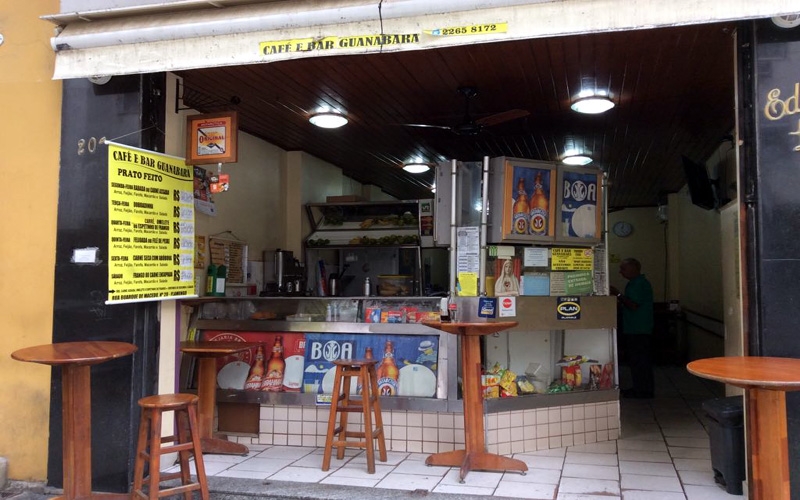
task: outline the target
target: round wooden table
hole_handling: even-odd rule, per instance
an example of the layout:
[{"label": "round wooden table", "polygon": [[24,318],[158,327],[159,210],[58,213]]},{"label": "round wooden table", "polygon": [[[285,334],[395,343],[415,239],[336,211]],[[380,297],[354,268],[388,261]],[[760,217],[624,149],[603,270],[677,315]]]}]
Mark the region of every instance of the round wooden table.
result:
[{"label": "round wooden table", "polygon": [[461,337],[462,341],[462,396],[464,412],[465,449],[436,453],[426,458],[426,465],[460,467],[460,482],[462,483],[470,470],[493,471],[501,472],[509,470],[519,471],[524,474],[528,469],[526,464],[522,461],[487,452],[485,444],[483,398],[481,381],[480,336],[491,334],[517,326],[518,322],[467,323],[451,322],[422,322],[427,326]]},{"label": "round wooden table", "polygon": [[199,358],[198,379],[198,395],[199,399],[198,418],[201,440],[202,453],[248,455],[249,449],[245,445],[227,440],[225,436],[221,434],[213,435],[213,424],[216,401],[217,376],[216,367],[216,358],[227,356],[246,350],[258,344],[245,342],[187,341],[182,341],[179,348],[183,353]]},{"label": "round wooden table", "polygon": [[[131,343],[108,341],[81,341],[41,345],[21,349],[12,353],[11,357],[16,360],[62,367],[63,480],[64,498],[69,500],[97,496],[92,494],[91,447],[91,395],[90,366],[132,354],[137,351],[137,347]],[[102,497],[122,497],[122,495],[107,494]]]},{"label": "round wooden table", "polygon": [[789,499],[790,487],[785,392],[800,390],[800,359],[768,357],[719,357],[692,361],[687,366],[688,371],[697,376],[729,384],[746,389],[747,406],[746,424],[749,438],[749,450],[752,476],[748,481],[750,497],[756,500]]}]

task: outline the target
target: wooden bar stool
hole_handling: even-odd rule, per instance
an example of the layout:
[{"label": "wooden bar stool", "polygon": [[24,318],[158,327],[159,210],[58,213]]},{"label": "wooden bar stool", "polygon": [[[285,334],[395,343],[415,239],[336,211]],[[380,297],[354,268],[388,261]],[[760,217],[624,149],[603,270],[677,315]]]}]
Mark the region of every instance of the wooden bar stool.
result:
[{"label": "wooden bar stool", "polygon": [[[170,495],[183,494],[186,500],[192,500],[192,491],[199,490],[203,500],[209,500],[209,494],[201,448],[201,444],[197,418],[198,397],[191,394],[153,395],[140,399],[137,404],[142,408],[135,465],[132,497],[155,499]],[[160,455],[179,451],[180,472],[160,474]],[[176,435],[161,438],[162,412],[174,411],[176,420]],[[194,454],[197,482],[190,482],[189,452]],[[160,489],[160,482],[181,478],[181,486]],[[149,493],[143,492],[145,462],[149,467]],[[161,443],[173,443],[173,445],[162,447]]]},{"label": "wooden bar stool", "polygon": [[[333,362],[336,366],[333,391],[322,468],[326,472],[330,466],[332,447],[337,446],[337,459],[344,459],[344,447],[366,448],[368,474],[375,474],[374,440],[377,440],[381,459],[384,463],[387,459],[377,382],[376,369],[377,360],[371,359],[337,360]],[[361,412],[363,416],[363,431],[348,430],[348,413]],[[359,384],[362,388],[361,398],[351,398],[351,378],[357,378]],[[336,427],[337,413],[340,417],[339,426]],[[357,442],[350,438],[363,438]],[[373,415],[375,425],[373,429]]]}]

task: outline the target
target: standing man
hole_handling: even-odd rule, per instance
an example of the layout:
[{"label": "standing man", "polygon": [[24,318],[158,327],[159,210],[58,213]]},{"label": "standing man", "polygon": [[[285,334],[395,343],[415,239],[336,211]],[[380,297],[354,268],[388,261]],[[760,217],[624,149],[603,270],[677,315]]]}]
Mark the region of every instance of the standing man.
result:
[{"label": "standing man", "polygon": [[641,272],[641,264],[637,259],[627,258],[620,263],[620,273],[628,282],[623,293],[614,287],[610,288],[611,292],[617,296],[618,302],[622,308],[623,330],[626,340],[627,352],[633,380],[633,389],[629,391],[623,391],[623,396],[638,398],[652,398],[654,393],[654,382],[652,348],[652,336],[654,325],[653,290],[651,284]]}]

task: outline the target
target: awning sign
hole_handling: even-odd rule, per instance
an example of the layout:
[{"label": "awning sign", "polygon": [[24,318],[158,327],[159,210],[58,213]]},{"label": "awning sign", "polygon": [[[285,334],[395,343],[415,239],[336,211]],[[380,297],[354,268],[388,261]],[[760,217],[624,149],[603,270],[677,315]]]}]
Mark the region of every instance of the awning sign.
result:
[{"label": "awning sign", "polygon": [[108,235],[108,303],[160,300],[195,296],[194,271],[194,220],[193,169],[185,164],[184,159],[108,142],[108,161]]},{"label": "awning sign", "polygon": [[360,35],[344,37],[335,36],[312,38],[307,38],[261,42],[259,46],[261,54],[265,56],[288,53],[309,52],[319,52],[329,50],[338,49],[379,47],[390,45],[418,44],[421,36],[417,33],[409,33],[407,34],[390,34]]},{"label": "awning sign", "polygon": [[463,26],[447,27],[424,31],[425,34],[433,36],[455,36],[476,35],[500,33],[506,33],[508,28],[508,24],[504,22],[502,23],[496,23],[480,24]]}]

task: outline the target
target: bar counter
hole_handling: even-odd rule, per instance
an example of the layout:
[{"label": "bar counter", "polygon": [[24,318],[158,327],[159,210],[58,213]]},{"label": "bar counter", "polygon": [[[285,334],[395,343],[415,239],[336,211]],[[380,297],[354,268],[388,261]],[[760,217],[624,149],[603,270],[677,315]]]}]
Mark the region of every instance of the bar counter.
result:
[{"label": "bar counter", "polygon": [[[212,332],[228,337],[251,335],[255,333],[318,336],[328,339],[363,339],[390,336],[432,338],[438,341],[435,396],[425,397],[400,395],[381,398],[382,410],[401,427],[407,422],[406,429],[395,433],[392,449],[415,451],[419,441],[419,452],[439,452],[458,448],[463,429],[455,429],[456,437],[433,443],[437,428],[453,430],[464,411],[459,383],[460,367],[460,345],[457,337],[419,323],[363,323],[370,306],[380,303],[390,308],[415,307],[420,310],[439,311],[440,297],[349,297],[345,298],[285,297],[210,298],[183,300],[182,305],[193,307],[189,325],[181,325],[181,338],[185,339],[190,327],[201,335]],[[607,390],[583,390],[486,399],[483,404],[487,420],[487,449],[493,453],[521,452],[617,438],[619,428],[618,391],[615,387]],[[583,313],[579,322],[555,322],[556,297],[519,297],[517,301],[518,316],[488,321],[512,319],[521,323],[514,328],[485,340],[494,353],[498,352],[496,345],[508,344],[508,352],[499,357],[511,359],[513,371],[522,376],[526,365],[514,367],[515,360],[527,352],[549,359],[566,353],[552,351],[575,345],[569,338],[589,339],[598,362],[612,363],[616,373],[615,324],[615,302],[613,297],[582,297]],[[327,408],[323,394],[259,391],[217,388],[217,402],[260,405],[262,418],[259,433],[239,437],[244,444],[255,444],[273,429],[270,444],[292,444],[292,418],[298,418],[304,426],[311,417],[317,422],[327,421]],[[305,426],[310,436],[297,435],[294,443],[305,446],[319,446],[320,437]],[[477,308],[477,299],[471,298],[475,303],[459,298],[460,320]],[[288,424],[274,424],[262,415],[288,415]],[[328,321],[331,304],[339,306],[339,321]],[[545,343],[547,350],[524,346],[526,342]],[[426,421],[418,430],[428,436],[416,436],[418,419]],[[564,424],[560,432],[552,425],[562,420]],[[265,345],[265,358],[269,357],[270,345]],[[548,366],[548,371],[561,370],[556,366]],[[588,386],[588,373],[584,378],[584,387]],[[550,429],[544,438],[542,427]],[[374,349],[378,358],[383,350]],[[259,316],[271,319],[250,319]]]}]

